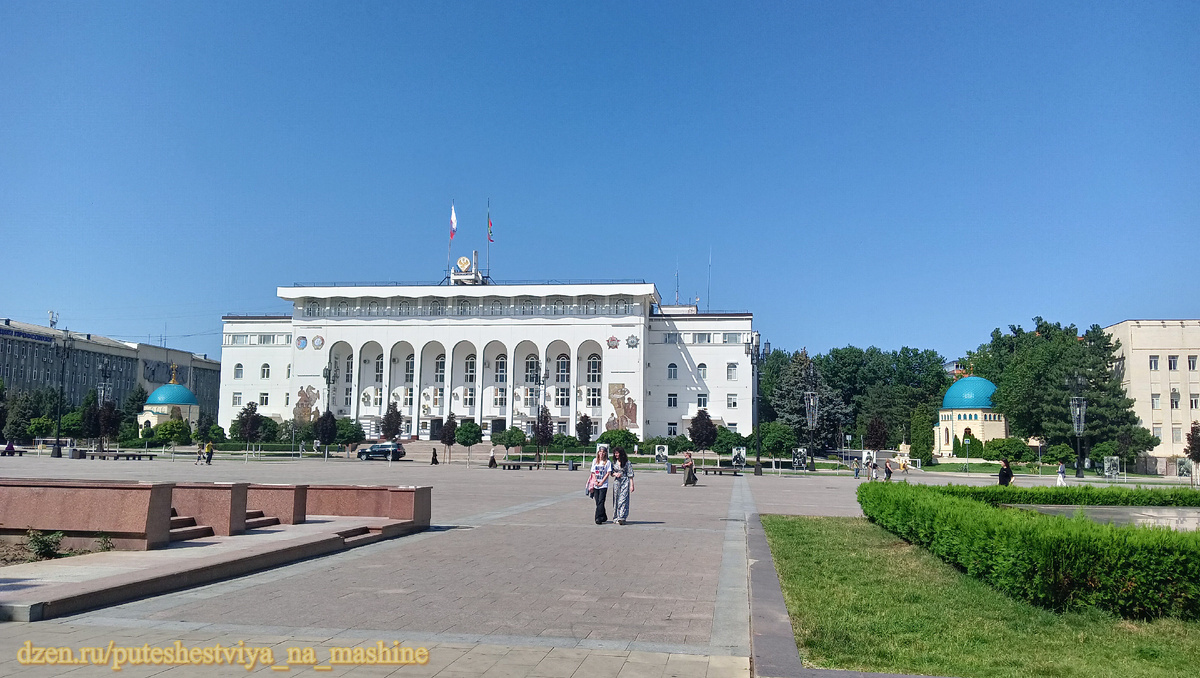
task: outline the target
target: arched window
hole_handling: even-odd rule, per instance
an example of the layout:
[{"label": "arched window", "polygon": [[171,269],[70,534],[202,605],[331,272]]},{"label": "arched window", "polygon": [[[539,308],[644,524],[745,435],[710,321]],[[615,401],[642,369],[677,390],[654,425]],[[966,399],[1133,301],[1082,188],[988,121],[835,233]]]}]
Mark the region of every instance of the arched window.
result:
[{"label": "arched window", "polygon": [[496,383],[501,384],[506,383],[507,377],[507,355],[501,354],[495,358],[495,379]]},{"label": "arched window", "polygon": [[305,316],[310,317],[316,317],[318,314],[318,305],[316,301],[311,301],[306,303],[305,310]]},{"label": "arched window", "polygon": [[705,363],[701,363],[697,365],[697,372],[700,379],[707,379],[707,367]]},{"label": "arched window", "polygon": [[600,355],[596,354],[590,354],[587,360],[587,383],[601,383],[601,369],[602,365]]},{"label": "arched window", "polygon": [[570,357],[566,354],[560,354],[556,359],[556,376],[555,381],[559,384],[570,384]]},{"label": "arched window", "polygon": [[[345,366],[345,383],[353,383],[354,364],[353,359],[353,353],[346,355]],[[347,393],[345,397],[349,398],[351,394]]]},{"label": "arched window", "polygon": [[949,439],[950,435],[950,431],[948,427],[944,429],[945,435],[945,445],[950,445],[950,441]]},{"label": "arched window", "polygon": [[536,354],[529,354],[525,361],[525,383],[535,383],[538,381],[540,372],[540,362]]},{"label": "arched window", "polygon": [[379,303],[373,301],[368,304],[367,313],[368,316],[374,316],[379,315]]},{"label": "arched window", "polygon": [[628,314],[628,304],[627,300],[623,299],[618,299],[616,302],[616,313],[621,315]]},{"label": "arched window", "polygon": [[492,315],[501,315],[503,311],[503,305],[501,301],[497,300],[492,302]]},{"label": "arched window", "polygon": [[470,354],[465,358],[464,365],[464,383],[472,384],[475,382],[476,372],[476,357],[474,354]]},{"label": "arched window", "polygon": [[597,313],[597,304],[595,300],[590,299],[585,302],[585,314],[593,315]]},{"label": "arched window", "polygon": [[562,315],[566,312],[565,308],[565,304],[563,300],[555,300],[553,304],[553,313],[556,315]]},{"label": "arched window", "polygon": [[243,378],[243,373],[244,371],[243,366],[240,362],[234,366],[234,379],[239,379]]},{"label": "arched window", "polygon": [[439,354],[436,358],[434,364],[434,375],[436,383],[445,383],[445,354]]},{"label": "arched window", "polygon": [[384,356],[382,353],[377,356],[375,363],[375,383],[380,384],[383,382],[384,368]]},{"label": "arched window", "polygon": [[667,379],[674,380],[678,378],[678,369],[677,364],[672,363],[667,366]]},{"label": "arched window", "polygon": [[444,311],[443,306],[441,302],[435,300],[430,303],[429,308],[429,314],[433,316],[439,316],[443,315]]},{"label": "arched window", "polygon": [[458,304],[458,315],[470,315],[471,311],[471,303],[467,300],[460,300]]},{"label": "arched window", "polygon": [[410,315],[411,311],[410,305],[407,300],[402,300],[399,304],[399,314],[405,316]]},{"label": "arched window", "polygon": [[263,363],[260,368],[260,377],[263,379],[269,379],[271,371],[269,364]]},{"label": "arched window", "polygon": [[348,316],[348,307],[347,302],[343,301],[338,303],[336,313],[337,316]]},{"label": "arched window", "polygon": [[534,309],[532,300],[525,299],[521,301],[521,315],[531,315],[534,313]]},{"label": "arched window", "polygon": [[415,363],[415,354],[409,354],[405,360],[405,383],[412,383],[414,379]]}]

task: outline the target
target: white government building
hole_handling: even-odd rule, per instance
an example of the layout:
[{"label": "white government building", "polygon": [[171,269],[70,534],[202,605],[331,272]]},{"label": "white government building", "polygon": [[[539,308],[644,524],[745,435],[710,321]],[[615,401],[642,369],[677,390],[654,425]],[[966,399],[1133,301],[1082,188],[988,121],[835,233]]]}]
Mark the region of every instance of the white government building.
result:
[{"label": "white government building", "polygon": [[574,435],[576,421],[585,413],[592,419],[594,435],[613,428],[629,429],[640,438],[684,433],[699,409],[705,408],[716,423],[747,434],[753,427],[754,381],[747,346],[753,336],[751,312],[701,312],[695,305],[663,305],[655,285],[641,281],[523,283],[493,283],[465,256],[444,284],[306,284],[278,288],[278,296],[293,303],[291,315],[224,316],[219,424],[226,428],[248,402],[256,402],[260,413],[278,420],[306,420],[330,408],[336,416],[356,419],[373,438],[389,402],[395,402],[404,419],[404,436],[435,440],[447,414],[479,423],[486,436],[514,425],[529,431],[543,402],[549,408],[557,431]]}]

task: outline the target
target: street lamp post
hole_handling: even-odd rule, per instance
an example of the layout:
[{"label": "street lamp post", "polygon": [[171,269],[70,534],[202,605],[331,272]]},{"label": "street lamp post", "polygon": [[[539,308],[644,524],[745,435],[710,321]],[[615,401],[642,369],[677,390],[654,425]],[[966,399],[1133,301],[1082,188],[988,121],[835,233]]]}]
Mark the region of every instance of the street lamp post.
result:
[{"label": "street lamp post", "polygon": [[752,423],[755,434],[756,454],[756,462],[753,475],[762,476],[761,451],[761,437],[759,417],[760,401],[760,393],[759,389],[761,368],[770,354],[770,341],[762,342],[760,351],[760,336],[759,332],[752,332],[751,341],[745,345],[746,354],[750,357],[753,373],[754,385],[754,396],[752,404]]},{"label": "street lamp post", "polygon": [[807,455],[807,471],[815,471],[814,442],[814,431],[817,424],[819,404],[819,395],[816,390],[817,383],[815,366],[810,362],[809,367],[810,386],[813,390],[805,391],[806,418],[809,432],[809,447]]},{"label": "street lamp post", "polygon": [[50,457],[62,457],[61,440],[62,402],[64,398],[65,372],[66,364],[73,346],[73,339],[67,331],[57,344],[56,352],[60,360],[59,396],[56,405],[56,412],[55,443]]},{"label": "street lamp post", "polygon": [[1076,438],[1076,478],[1084,478],[1084,462],[1081,445],[1081,438],[1085,428],[1085,418],[1087,406],[1086,398],[1082,396],[1083,389],[1086,384],[1086,379],[1081,375],[1077,374],[1072,378],[1066,378],[1068,386],[1072,388],[1074,394],[1070,399],[1070,407],[1073,431]]}]

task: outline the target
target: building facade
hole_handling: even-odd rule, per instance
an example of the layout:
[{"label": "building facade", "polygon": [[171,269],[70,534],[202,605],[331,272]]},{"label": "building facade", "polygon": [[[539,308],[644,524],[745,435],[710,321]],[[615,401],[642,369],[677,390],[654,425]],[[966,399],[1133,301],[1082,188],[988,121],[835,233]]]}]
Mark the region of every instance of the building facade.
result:
[{"label": "building facade", "polygon": [[373,438],[389,403],[395,403],[404,420],[403,435],[435,440],[448,414],[477,422],[486,436],[515,425],[530,431],[542,404],[549,409],[557,432],[575,435],[575,424],[583,414],[592,420],[594,434],[617,428],[633,431],[639,438],[683,433],[698,409],[705,407],[716,422],[748,433],[753,424],[753,381],[745,346],[753,332],[751,313],[701,313],[695,306],[662,306],[655,285],[642,282],[495,284],[477,273],[465,259],[447,285],[306,285],[278,288],[277,295],[293,304],[290,316],[225,316],[219,423],[227,429],[244,405],[255,401],[261,414],[279,420],[310,421],[325,410],[359,421]]},{"label": "building facade", "polygon": [[[1008,426],[1004,415],[994,410],[991,397],[997,388],[993,383],[981,377],[968,376],[959,379],[950,386],[943,399],[942,407],[939,411],[938,424],[934,427],[935,442],[933,454],[940,457],[954,456],[954,440],[962,441],[969,435],[983,443],[998,438],[1008,437]],[[983,450],[970,450],[968,454],[978,455]]]},{"label": "building facade", "polygon": [[1187,434],[1193,421],[1200,420],[1200,367],[1197,363],[1200,352],[1200,320],[1127,320],[1104,328],[1111,337],[1120,342],[1114,367],[1128,396],[1135,401],[1133,408],[1140,424],[1149,430],[1162,441],[1150,454],[1166,458],[1184,455]]},{"label": "building facade", "polygon": [[[149,393],[171,381],[173,364],[180,383],[187,385],[197,398],[201,411],[216,417],[220,384],[219,362],[190,352],[146,344],[120,341],[94,334],[63,330],[0,318],[0,377],[8,390],[29,391],[44,388],[57,389],[62,381],[65,402],[77,407],[90,389],[96,388],[101,399],[121,403],[139,384]],[[65,353],[65,365],[63,346],[71,347]]]}]

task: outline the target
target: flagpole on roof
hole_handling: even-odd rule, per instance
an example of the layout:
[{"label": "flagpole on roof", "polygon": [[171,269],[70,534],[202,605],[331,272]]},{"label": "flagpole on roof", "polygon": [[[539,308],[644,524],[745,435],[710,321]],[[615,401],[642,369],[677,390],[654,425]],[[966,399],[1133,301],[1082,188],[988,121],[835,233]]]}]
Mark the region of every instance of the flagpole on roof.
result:
[{"label": "flagpole on roof", "polygon": [[488,241],[487,248],[487,277],[490,277],[490,245],[492,241],[490,210],[490,198],[488,198],[487,205],[488,205],[487,216],[488,227],[487,240]]},{"label": "flagpole on roof", "polygon": [[454,201],[452,198],[452,205],[450,221],[450,229],[447,254],[447,260],[446,279],[449,285],[451,275],[451,249],[452,243],[456,230],[456,218],[454,206]]}]

